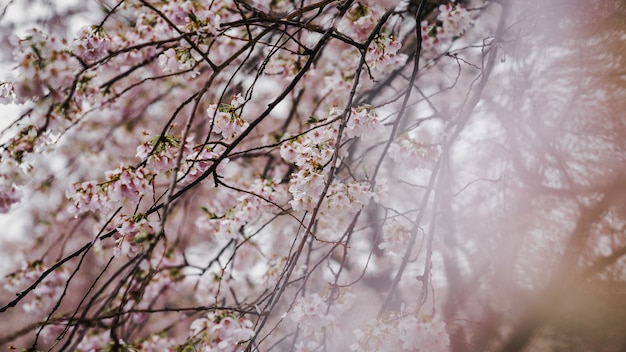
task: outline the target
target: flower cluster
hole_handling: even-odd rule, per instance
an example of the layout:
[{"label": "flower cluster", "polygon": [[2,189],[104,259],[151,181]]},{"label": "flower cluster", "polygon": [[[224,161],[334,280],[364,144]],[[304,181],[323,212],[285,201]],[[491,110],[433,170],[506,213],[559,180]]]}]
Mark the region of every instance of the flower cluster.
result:
[{"label": "flower cluster", "polygon": [[373,195],[373,194],[370,190],[370,183],[366,181],[353,181],[348,183],[338,182],[331,184],[327,193],[326,202],[322,204],[321,212],[327,214],[334,214],[338,212],[345,214],[354,214],[368,204]]},{"label": "flower cluster", "polygon": [[225,311],[208,313],[206,318],[203,318],[193,321],[190,327],[190,340],[189,344],[195,346],[195,350],[203,352],[222,351],[243,351],[243,347],[240,343],[248,340],[254,336],[253,323],[249,320],[242,317],[237,317],[234,312]]},{"label": "flower cluster", "polygon": [[350,118],[346,125],[345,132],[348,138],[359,137],[366,139],[376,135],[382,127],[374,110],[367,106],[361,106],[356,108],[352,108]]},{"label": "flower cluster", "polygon": [[440,38],[452,39],[461,35],[468,29],[469,29],[473,22],[468,11],[464,7],[462,4],[447,3],[449,4],[439,6],[440,14],[436,17],[441,23]]},{"label": "flower cluster", "polygon": [[422,317],[418,318],[413,314],[404,312],[402,313],[392,313],[388,317],[380,319],[370,320],[363,329],[358,329],[354,331],[356,337],[358,342],[350,346],[351,351],[414,351],[416,347],[421,351],[445,352],[449,349],[450,340],[444,324],[437,316],[432,318],[428,317]]},{"label": "flower cluster", "polygon": [[9,82],[0,82],[0,104],[4,105],[6,104],[10,104],[14,102],[16,98],[16,95],[15,95],[13,83]]},{"label": "flower cluster", "polygon": [[13,82],[16,96],[16,102],[20,103],[52,93],[52,97],[58,100],[62,99],[62,92],[71,86],[75,76],[80,68],[80,64],[66,48],[68,42],[45,34],[41,31],[34,29],[29,31],[25,38],[11,37],[14,48],[14,59],[18,64],[19,76],[21,80]]},{"label": "flower cluster", "polygon": [[[194,147],[193,137],[188,137],[183,145],[178,137],[166,134],[162,137],[158,136],[153,136],[137,147],[136,156],[140,159],[145,162],[145,169],[150,171],[144,174],[157,175],[167,175],[177,167],[176,163],[178,158],[179,152],[183,154],[182,162],[179,166],[177,177],[182,183],[187,184],[193,182],[212,166],[214,160],[218,158],[224,149],[222,145],[212,146],[204,146]],[[217,171],[219,172],[223,171],[223,167],[229,162],[229,158],[223,158]],[[144,135],[149,136],[146,132]]]},{"label": "flower cluster", "polygon": [[[69,279],[70,273],[67,268],[61,267],[51,272],[30,294],[33,298],[22,306],[25,312],[30,314],[44,312],[53,306],[61,296]],[[42,262],[38,261],[24,266],[22,270],[7,276],[4,287],[7,291],[19,294],[35,282],[48,268],[44,266]]]},{"label": "flower cluster", "polygon": [[[151,334],[150,336],[135,343],[128,343],[123,340],[118,340],[119,347],[124,351],[159,352],[169,352],[177,351],[177,345],[174,339],[163,334]],[[102,330],[96,329],[88,332],[76,347],[76,350],[82,352],[89,352],[108,351],[112,348],[114,343],[111,339],[111,330]],[[46,341],[60,335],[65,327],[66,323],[53,325],[46,325],[41,333]]]},{"label": "flower cluster", "polygon": [[280,153],[282,158],[288,162],[293,163],[302,168],[298,172],[291,175],[289,191],[294,198],[289,202],[294,210],[312,210],[315,206],[319,197],[323,191],[326,182],[323,170],[324,166],[329,163],[333,155],[338,131],[337,123],[326,125],[320,125],[315,127],[305,134],[299,137],[281,145]]},{"label": "flower cluster", "polygon": [[174,351],[176,347],[176,341],[169,337],[165,336],[161,334],[152,334],[147,338],[134,345],[137,351],[146,352],[155,352]]},{"label": "flower cluster", "polygon": [[144,244],[150,241],[155,235],[158,224],[148,220],[144,214],[138,214],[130,217],[122,215],[118,221],[122,223],[116,228],[116,241],[117,245],[113,252],[114,256],[133,256],[143,249]]},{"label": "flower cluster", "polygon": [[233,97],[230,104],[212,104],[208,107],[207,112],[208,117],[212,119],[213,123],[213,132],[222,135],[227,140],[232,140],[248,128],[249,124],[238,115],[237,111],[240,110],[245,102],[245,100],[239,93]]},{"label": "flower cluster", "polygon": [[425,142],[420,142],[410,137],[403,137],[391,144],[388,151],[388,155],[397,163],[401,164],[408,169],[413,169],[418,168],[422,169],[431,167],[439,153],[439,149],[438,145],[430,143],[427,139]]},{"label": "flower cluster", "polygon": [[291,175],[289,191],[292,195],[293,199],[289,202],[293,209],[297,211],[302,210],[310,211],[314,209],[317,204],[318,200],[324,189],[326,181],[323,172],[316,170],[301,169],[301,170]]},{"label": "flower cluster", "polygon": [[94,181],[86,181],[86,182],[74,184],[66,189],[66,197],[74,203],[68,207],[67,211],[72,215],[77,216],[85,212],[95,212],[100,210],[109,211],[111,208],[111,204],[105,191],[105,186]]},{"label": "flower cluster", "polygon": [[332,124],[324,126],[315,127],[304,135],[290,141],[281,145],[280,153],[282,158],[286,161],[294,164],[308,170],[317,170],[322,168],[332,159],[338,129],[336,124]]},{"label": "flower cluster", "polygon": [[[179,173],[179,178],[182,178],[182,183],[189,183],[194,181],[210,168],[213,164],[214,160],[218,158],[222,154],[224,147],[220,145],[213,147],[205,146],[191,152],[186,158],[186,163],[182,164]],[[229,158],[223,158],[217,168],[216,172],[222,172],[225,165],[229,163]]]},{"label": "flower cluster", "polygon": [[410,229],[405,226],[395,219],[386,222],[383,226],[383,241],[379,244],[379,248],[395,254],[404,254],[406,250],[410,237]]},{"label": "flower cluster", "polygon": [[92,330],[87,333],[76,347],[77,351],[84,352],[95,352],[99,351],[103,349],[103,347],[108,346],[111,341],[110,330],[100,331],[96,330]]},{"label": "flower cluster", "polygon": [[430,59],[437,57],[443,53],[454,39],[461,36],[472,24],[472,20],[467,10],[460,4],[450,3],[446,5],[440,5],[439,9],[440,13],[437,17],[437,23],[430,23],[426,21],[421,21],[422,45],[422,54],[425,58]]},{"label": "flower cluster", "polygon": [[112,45],[111,37],[100,27],[94,26],[88,26],[80,30],[78,37],[74,40],[72,48],[72,53],[80,57],[85,61],[92,61],[97,60],[107,55]]},{"label": "flower cluster", "polygon": [[[18,163],[23,163],[25,157],[33,152],[36,148],[42,144],[37,129],[33,126],[27,126],[19,131],[13,138],[11,138],[6,149],[9,153],[8,155],[4,154],[3,157],[9,158],[9,156]],[[18,173],[14,172],[12,173],[15,175]]]},{"label": "flower cluster", "polygon": [[105,173],[107,181],[100,183],[93,181],[88,181],[70,186],[66,191],[66,197],[74,203],[67,208],[69,213],[76,216],[89,211],[95,212],[100,210],[107,212],[111,210],[115,204],[135,203],[148,189],[152,173],[143,167],[135,168],[128,166],[124,166]]},{"label": "flower cluster", "polygon": [[[280,150],[281,156],[285,161],[293,163],[302,168],[297,172],[292,173],[290,181],[289,191],[293,197],[290,204],[295,211],[303,210],[310,211],[315,208],[326,185],[326,175],[324,168],[331,160],[335,151],[336,138],[338,133],[337,122],[330,124],[321,124],[303,135],[282,144]],[[346,183],[336,180],[329,187],[320,212],[330,214],[337,211],[346,211],[350,213],[355,213],[368,203],[373,194],[369,189],[370,183],[361,181],[355,181]],[[365,107],[352,109],[352,118],[348,121],[345,132],[348,137],[357,137],[377,130],[379,126],[375,113]],[[333,109],[330,113],[330,117],[337,116],[337,112]]]},{"label": "flower cluster", "polygon": [[382,13],[381,9],[373,4],[369,5],[362,2],[355,2],[348,11],[346,15],[339,24],[338,28],[341,32],[358,41],[362,41],[366,40],[374,29],[380,19]]},{"label": "flower cluster", "polygon": [[249,187],[248,192],[237,198],[237,204],[233,207],[227,210],[225,214],[219,217],[215,213],[209,212],[197,220],[196,225],[200,228],[212,233],[215,238],[224,239],[237,239],[240,229],[245,225],[258,219],[262,216],[270,215],[280,211],[276,206],[286,203],[288,195],[284,186],[281,185],[278,180],[257,179]]},{"label": "flower cluster", "polygon": [[[301,296],[297,298],[289,315],[292,321],[296,322],[304,338],[296,345],[296,351],[310,352],[318,350],[323,343],[324,336],[323,331],[328,335],[333,335],[333,329],[339,327],[341,323],[341,316],[347,312],[353,305],[354,296],[348,290],[342,289],[338,291],[327,290],[325,293],[315,293],[305,296]],[[334,299],[330,300],[331,292]]]},{"label": "flower cluster", "polygon": [[[192,78],[198,75],[199,71],[195,68],[198,62],[202,60],[202,54],[196,50],[189,47],[181,46],[177,48],[169,48],[158,57],[158,62],[164,73],[172,73],[180,71],[185,71],[192,70],[191,75]],[[202,50],[206,50],[206,45],[201,45],[198,47]]]},{"label": "flower cluster", "polygon": [[148,191],[149,179],[151,175],[145,168],[135,168],[127,166],[123,166],[111,171],[106,172],[105,175],[107,179],[108,189],[108,196],[111,202],[126,202],[124,201],[134,202],[138,200],[144,193]]},{"label": "flower cluster", "polygon": [[0,178],[0,214],[8,213],[12,205],[20,201],[22,194],[21,190],[14,184],[9,184],[4,178]]},{"label": "flower cluster", "polygon": [[[177,155],[181,146],[180,139],[170,135],[166,135],[161,138],[158,136],[154,136],[137,147],[136,156],[143,161],[145,161],[147,166],[156,174],[165,174],[176,168]],[[192,146],[192,138],[189,137],[183,147],[183,154],[187,155],[191,154]],[[149,134],[145,133],[143,134],[147,136]]]},{"label": "flower cluster", "polygon": [[217,34],[224,12],[220,10],[219,5],[211,6],[202,2],[190,1],[168,1],[162,8],[162,12],[176,25],[179,30],[191,33],[196,33]]},{"label": "flower cluster", "polygon": [[366,62],[371,69],[374,69],[383,73],[387,73],[395,69],[400,69],[405,64],[408,57],[406,54],[398,53],[401,47],[400,41],[395,37],[391,36],[379,35],[369,46],[366,53]]},{"label": "flower cluster", "polygon": [[311,294],[305,297],[301,296],[296,301],[291,312],[290,317],[294,322],[301,324],[304,335],[309,335],[322,328],[331,325],[335,320],[335,316],[331,314],[327,314],[328,302],[324,297],[318,294]]},{"label": "flower cluster", "polygon": [[289,11],[292,7],[291,1],[278,0],[280,1],[274,0],[252,0],[251,2],[254,7],[260,11],[268,13],[272,10],[276,12],[285,12]]}]

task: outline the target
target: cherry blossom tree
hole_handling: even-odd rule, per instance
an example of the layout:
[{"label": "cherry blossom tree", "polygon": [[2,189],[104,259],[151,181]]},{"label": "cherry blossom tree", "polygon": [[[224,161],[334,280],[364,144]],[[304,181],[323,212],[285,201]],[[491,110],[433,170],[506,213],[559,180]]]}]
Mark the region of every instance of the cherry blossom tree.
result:
[{"label": "cherry blossom tree", "polygon": [[[68,5],[32,0],[3,3],[0,14],[4,62],[12,69],[0,79],[0,102],[20,108],[0,135],[0,211],[9,224],[1,240],[3,290],[0,294],[0,346],[31,351],[416,351],[614,350],[626,349],[623,302],[626,276],[625,119],[624,59],[626,7],[619,1],[550,1],[527,4],[510,0],[439,1],[431,0],[362,1],[350,0],[105,0]],[[11,13],[44,8],[42,16],[12,18]],[[79,19],[90,23],[77,29],[72,23]]]}]

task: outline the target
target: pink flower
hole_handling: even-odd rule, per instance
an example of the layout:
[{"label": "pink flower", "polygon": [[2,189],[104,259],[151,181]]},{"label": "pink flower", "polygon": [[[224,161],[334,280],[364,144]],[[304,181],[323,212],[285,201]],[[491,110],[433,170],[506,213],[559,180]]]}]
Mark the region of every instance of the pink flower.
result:
[{"label": "pink flower", "polygon": [[158,223],[148,221],[143,215],[136,215],[132,217],[120,216],[121,225],[116,228],[117,232],[117,245],[113,252],[114,256],[133,256],[143,249],[144,244],[149,242],[155,234],[158,227]]},{"label": "pink flower", "polygon": [[439,152],[439,147],[436,145],[431,143],[430,137],[426,132],[421,134],[422,139],[421,141],[408,137],[404,137],[397,141],[391,144],[388,153],[391,159],[408,169],[423,168],[428,168],[433,164]]},{"label": "pink flower", "polygon": [[395,254],[402,255],[406,252],[406,248],[409,242],[410,238],[410,229],[402,224],[396,219],[391,220],[386,222],[383,226],[383,240],[378,246],[379,248]]},{"label": "pink flower", "polygon": [[0,104],[10,104],[14,102],[16,98],[13,85],[11,82],[0,82]]},{"label": "pink flower", "polygon": [[206,318],[201,318],[193,321],[190,327],[190,338],[194,340],[200,336],[200,346],[203,347],[202,351],[231,351],[236,352],[243,351],[245,346],[238,343],[248,340],[254,336],[254,330],[252,330],[253,323],[247,319],[237,317],[234,313],[225,311],[213,312],[208,313]]},{"label": "pink flower", "polygon": [[101,27],[91,26],[82,28],[78,37],[74,40],[73,47],[73,53],[81,57],[87,61],[94,61],[107,55],[108,51],[111,47],[111,38],[104,31]]},{"label": "pink flower", "polygon": [[398,54],[398,50],[401,48],[401,44],[395,37],[379,35],[367,49],[366,57],[366,61],[369,67],[383,73],[387,73],[395,69],[398,69],[402,67],[408,58],[407,54]]},{"label": "pink flower", "polygon": [[348,11],[347,16],[342,19],[338,28],[341,32],[358,41],[362,41],[366,40],[377,24],[382,14],[381,9],[373,4],[369,6],[361,2],[355,2]]},{"label": "pink flower", "polygon": [[150,172],[149,174],[146,169],[141,167],[136,169],[126,166],[110,171],[106,172],[106,177],[108,181],[108,197],[113,202],[123,202],[125,201],[134,202],[148,190]]},{"label": "pink flower", "polygon": [[101,210],[108,211],[111,207],[110,201],[105,186],[99,184],[94,181],[88,181],[79,184],[75,184],[67,188],[66,193],[66,197],[74,203],[67,208],[70,214],[77,216],[85,212],[91,211],[94,212]]},{"label": "pink flower", "polygon": [[240,94],[236,94],[230,104],[219,104],[219,108],[217,104],[211,104],[207,110],[207,115],[213,122],[213,132],[221,135],[228,141],[232,140],[248,128],[249,124],[238,115],[236,111],[242,106],[245,101]]},{"label": "pink flower", "polygon": [[346,125],[345,131],[348,138],[357,137],[361,137],[366,138],[375,136],[379,132],[382,127],[377,119],[377,115],[373,110],[369,110],[365,107],[360,107],[358,108],[353,108],[349,119]]},{"label": "pink flower", "polygon": [[4,183],[0,183],[0,214],[9,212],[11,206],[21,200],[22,193],[20,189],[14,184],[9,185],[3,182]]},{"label": "pink flower", "polygon": [[102,332],[98,332],[92,331],[88,332],[77,346],[77,350],[83,352],[97,352],[102,350],[110,341],[110,330]]},{"label": "pink flower", "polygon": [[161,336],[158,334],[153,334],[137,345],[138,349],[143,352],[158,352],[171,351],[175,350],[176,346],[176,341],[169,337],[165,336]]}]

